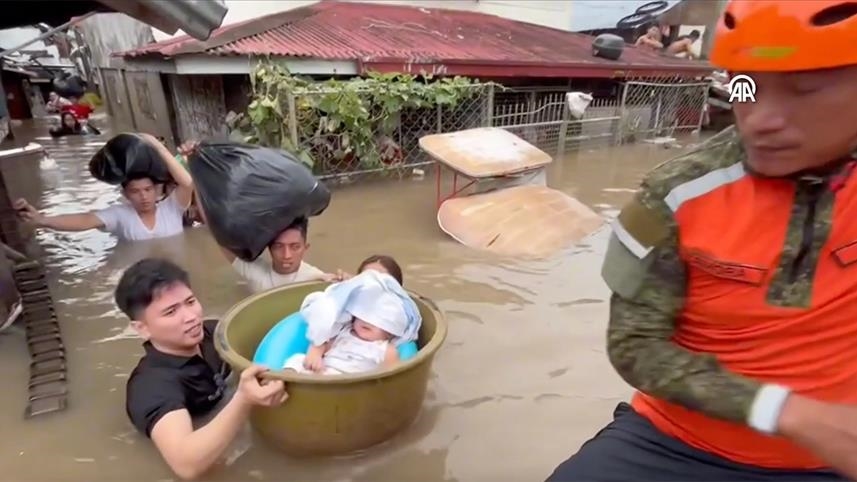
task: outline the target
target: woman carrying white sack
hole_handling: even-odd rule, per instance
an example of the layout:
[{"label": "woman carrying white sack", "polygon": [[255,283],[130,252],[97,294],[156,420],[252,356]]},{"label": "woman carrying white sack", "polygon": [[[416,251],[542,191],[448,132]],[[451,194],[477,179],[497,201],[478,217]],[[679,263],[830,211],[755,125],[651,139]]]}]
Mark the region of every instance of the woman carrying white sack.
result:
[{"label": "woman carrying white sack", "polygon": [[373,270],[367,270],[353,278],[330,286],[323,292],[312,293],[305,298],[300,311],[308,325],[307,336],[311,344],[305,355],[297,354],[287,360],[284,368],[304,373],[317,373],[330,375],[367,372],[399,363],[398,345],[417,340],[421,322],[421,316],[416,304],[392,276]]}]

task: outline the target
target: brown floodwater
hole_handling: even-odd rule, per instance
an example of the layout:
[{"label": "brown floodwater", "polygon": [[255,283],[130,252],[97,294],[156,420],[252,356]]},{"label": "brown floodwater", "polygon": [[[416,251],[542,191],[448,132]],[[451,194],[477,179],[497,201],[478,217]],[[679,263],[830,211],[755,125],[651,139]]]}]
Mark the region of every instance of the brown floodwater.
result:
[{"label": "brown floodwater", "polygon": [[[605,229],[550,259],[536,261],[497,257],[461,246],[438,230],[434,213],[434,180],[431,172],[422,180],[360,182],[336,189],[329,210],[311,221],[309,262],[325,270],[352,269],[369,253],[393,254],[404,268],[407,287],[435,300],[449,320],[449,337],[435,360],[432,379],[422,413],[416,423],[393,440],[355,456],[317,460],[295,460],[283,456],[260,441],[234,463],[209,475],[206,480],[445,481],[541,480],[609,420],[615,404],[631,393],[611,368],[604,352],[608,291],[599,274],[607,238]],[[191,229],[178,238],[118,246],[111,236],[102,232],[70,233],[40,232],[38,236],[69,354],[70,401],[67,410],[24,421],[28,358],[22,330],[18,325],[0,335],[0,370],[6,395],[0,398],[0,480],[161,481],[175,479],[147,439],[134,431],[124,412],[125,379],[143,351],[113,302],[112,291],[123,269],[144,256],[165,256],[178,262],[190,272],[194,288],[209,316],[218,316],[249,293],[224,260],[204,227]],[[49,139],[44,125],[17,127],[16,135],[44,144],[54,162],[2,166],[12,196],[25,196],[50,215],[105,207],[119,197],[118,190],[89,177],[87,161],[108,136]],[[647,144],[586,150],[553,163],[548,174],[549,185],[576,197],[607,218],[614,216],[647,170],[680,151]]]}]

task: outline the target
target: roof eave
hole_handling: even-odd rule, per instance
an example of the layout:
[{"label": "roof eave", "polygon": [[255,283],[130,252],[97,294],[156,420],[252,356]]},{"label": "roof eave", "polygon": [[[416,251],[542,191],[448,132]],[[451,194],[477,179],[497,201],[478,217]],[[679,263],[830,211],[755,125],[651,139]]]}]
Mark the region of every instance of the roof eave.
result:
[{"label": "roof eave", "polygon": [[383,73],[406,73],[415,75],[426,74],[453,76],[457,75],[478,78],[617,78],[673,76],[684,77],[695,77],[707,75],[714,69],[706,63],[678,65],[620,64],[613,65],[601,63],[584,63],[504,62],[481,60],[416,61],[401,59],[385,58],[387,59],[365,59],[358,62],[358,70],[361,75],[371,71]]}]

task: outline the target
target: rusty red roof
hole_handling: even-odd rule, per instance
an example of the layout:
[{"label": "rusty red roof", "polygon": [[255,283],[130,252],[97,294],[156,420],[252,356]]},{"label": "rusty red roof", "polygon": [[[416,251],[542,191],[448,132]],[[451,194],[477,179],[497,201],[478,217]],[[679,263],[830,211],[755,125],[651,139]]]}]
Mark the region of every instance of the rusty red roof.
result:
[{"label": "rusty red roof", "polygon": [[240,56],[275,56],[356,61],[360,71],[404,72],[483,77],[606,77],[674,74],[697,75],[711,73],[707,63],[664,56],[652,51],[627,45],[620,60],[614,61],[593,57],[590,36],[512,20],[487,14],[457,10],[326,0],[315,4],[230,25],[215,30],[206,42],[183,36],[118,54],[128,59],[143,57],[174,57],[188,55]]}]

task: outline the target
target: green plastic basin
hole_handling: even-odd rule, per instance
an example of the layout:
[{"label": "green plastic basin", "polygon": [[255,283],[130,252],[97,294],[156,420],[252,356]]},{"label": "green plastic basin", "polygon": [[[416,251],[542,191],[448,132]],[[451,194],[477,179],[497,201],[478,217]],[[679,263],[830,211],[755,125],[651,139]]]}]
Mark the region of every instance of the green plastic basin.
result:
[{"label": "green plastic basin", "polygon": [[[265,375],[286,381],[289,398],[283,405],[273,408],[255,408],[251,416],[251,424],[265,440],[286,454],[294,456],[321,456],[340,455],[364,449],[387,440],[411,424],[417,416],[423,403],[434,357],[446,338],[447,326],[442,314],[433,302],[409,290],[423,317],[419,340],[420,349],[417,355],[393,368],[362,374],[324,376],[295,373],[291,371],[275,371]],[[298,310],[305,296],[312,292],[323,290],[328,284],[319,282],[308,282],[281,287],[249,297],[232,307],[218,325],[215,334],[215,346],[221,357],[237,372],[249,367],[257,346],[268,331],[286,316]]]}]

